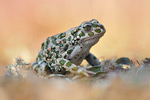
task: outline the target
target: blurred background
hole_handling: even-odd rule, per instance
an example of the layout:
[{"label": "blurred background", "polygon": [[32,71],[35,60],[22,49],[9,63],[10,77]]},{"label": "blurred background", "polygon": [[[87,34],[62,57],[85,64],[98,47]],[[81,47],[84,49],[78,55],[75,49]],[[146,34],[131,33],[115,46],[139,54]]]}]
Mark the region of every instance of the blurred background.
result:
[{"label": "blurred background", "polygon": [[96,19],[105,26],[106,30],[106,34],[100,39],[100,42],[95,45],[90,51],[98,57],[103,57],[107,58],[118,57],[126,56],[131,58],[142,59],[150,56],[149,48],[150,40],[150,27],[150,1],[148,0],[0,0],[0,65],[5,66],[12,62],[16,57],[20,57],[24,59],[28,62],[34,61],[37,55],[43,41],[48,37],[65,31],[73,27],[80,25],[83,21],[87,21],[92,19]]}]

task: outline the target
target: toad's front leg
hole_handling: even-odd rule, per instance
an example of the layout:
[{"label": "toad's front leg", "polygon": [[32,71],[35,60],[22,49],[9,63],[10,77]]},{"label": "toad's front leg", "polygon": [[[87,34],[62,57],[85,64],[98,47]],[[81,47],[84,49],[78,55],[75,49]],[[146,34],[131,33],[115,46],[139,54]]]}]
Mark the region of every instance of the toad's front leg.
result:
[{"label": "toad's front leg", "polygon": [[85,59],[86,59],[89,64],[93,66],[99,66],[101,64],[97,57],[93,55],[93,54],[89,52]]}]

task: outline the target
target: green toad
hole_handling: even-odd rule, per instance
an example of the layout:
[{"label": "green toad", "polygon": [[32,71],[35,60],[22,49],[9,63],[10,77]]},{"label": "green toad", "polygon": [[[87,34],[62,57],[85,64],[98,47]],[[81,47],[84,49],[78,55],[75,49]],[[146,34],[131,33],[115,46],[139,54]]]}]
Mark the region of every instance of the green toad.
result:
[{"label": "green toad", "polygon": [[86,59],[89,64],[93,66],[97,66],[101,64],[100,63],[98,59],[91,53],[89,51],[92,46],[95,45],[104,34],[105,33],[105,29],[103,25],[99,23],[96,19],[92,19],[92,20],[84,22],[79,26],[77,27],[75,27],[65,32],[49,37],[42,43],[41,48],[39,52],[35,62],[32,65],[33,70],[39,74],[41,75],[58,74],[66,74],[66,72],[69,72],[74,74],[90,76],[89,75],[94,73],[90,71],[88,71],[85,67],[81,67],[80,65],[83,60]]}]

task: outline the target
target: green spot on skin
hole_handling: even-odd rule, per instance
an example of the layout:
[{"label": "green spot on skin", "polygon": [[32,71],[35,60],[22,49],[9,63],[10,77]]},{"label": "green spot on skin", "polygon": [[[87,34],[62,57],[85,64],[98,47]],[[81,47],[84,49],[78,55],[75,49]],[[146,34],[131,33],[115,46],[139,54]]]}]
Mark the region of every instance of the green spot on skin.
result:
[{"label": "green spot on skin", "polygon": [[74,50],[69,50],[68,49],[67,54],[72,54],[70,53]]},{"label": "green spot on skin", "polygon": [[46,57],[46,60],[50,58]]},{"label": "green spot on skin", "polygon": [[85,75],[85,72],[83,71],[80,72],[81,75]]},{"label": "green spot on skin", "polygon": [[56,54],[56,58],[59,58],[58,54],[57,56]]},{"label": "green spot on skin", "polygon": [[49,37],[46,41],[47,46],[50,42]]},{"label": "green spot on skin", "polygon": [[100,71],[101,66],[95,66],[93,67],[92,67],[88,69],[89,71],[98,72]]},{"label": "green spot on skin", "polygon": [[70,41],[71,40],[71,36],[69,36],[67,40]]},{"label": "green spot on skin", "polygon": [[85,34],[82,30],[81,33],[79,35],[80,37],[85,36]]},{"label": "green spot on skin", "polygon": [[62,37],[65,37],[66,35],[65,31],[63,34],[62,32]]},{"label": "green spot on skin", "polygon": [[78,67],[76,67],[72,68],[73,71],[77,71],[78,69]]},{"label": "green spot on skin", "polygon": [[61,40],[65,43],[66,43],[66,39]]},{"label": "green spot on skin", "polygon": [[100,29],[96,29],[95,32],[100,33],[102,31]]},{"label": "green spot on skin", "polygon": [[51,54],[51,50],[50,52],[49,49],[47,54],[50,55]]},{"label": "green spot on skin", "polygon": [[56,40],[52,40],[52,43],[56,45],[57,44]]},{"label": "green spot on skin", "polygon": [[52,63],[55,64],[55,60],[53,58],[51,61],[51,65]]},{"label": "green spot on skin", "polygon": [[66,55],[63,57],[66,58],[68,56]]},{"label": "green spot on skin", "polygon": [[62,58],[62,55],[60,55],[59,58]]},{"label": "green spot on skin", "polygon": [[93,27],[97,27],[98,25],[95,23],[92,24]]},{"label": "green spot on skin", "polygon": [[71,34],[74,35],[75,33],[74,29],[73,31],[72,29]]},{"label": "green spot on skin", "polygon": [[44,41],[41,46],[42,50],[44,50]]},{"label": "green spot on skin", "polygon": [[[49,61],[48,64],[51,65],[52,63],[53,62]],[[50,60],[51,60],[51,59],[50,58]]]},{"label": "green spot on skin", "polygon": [[59,33],[58,38],[61,39],[61,34],[60,35]]},{"label": "green spot on skin", "polygon": [[45,48],[48,48],[48,44],[46,44]]},{"label": "green spot on skin", "polygon": [[56,37],[54,36],[51,37],[52,40],[56,40]]},{"label": "green spot on skin", "polygon": [[58,37],[60,39],[65,37],[66,35],[65,31],[64,33],[59,34]]},{"label": "green spot on skin", "polygon": [[49,54],[49,51],[47,49],[46,53]]},{"label": "green spot on skin", "polygon": [[60,60],[59,64],[60,63],[62,65],[64,65],[66,61],[64,60]]},{"label": "green spot on skin", "polygon": [[95,34],[93,32],[89,32],[88,34],[89,36],[93,36]]},{"label": "green spot on skin", "polygon": [[55,47],[52,46],[51,49],[51,51],[55,52]]},{"label": "green spot on skin", "polygon": [[49,53],[48,57],[51,58],[51,55]]},{"label": "green spot on skin", "polygon": [[42,44],[42,48],[44,45],[44,41]]},{"label": "green spot on skin", "polygon": [[39,57],[41,57],[40,53],[38,56]]},{"label": "green spot on skin", "polygon": [[41,58],[42,58],[40,54],[39,54],[37,58],[37,60],[41,60]]},{"label": "green spot on skin", "polygon": [[81,29],[78,27],[77,30],[78,31]]},{"label": "green spot on skin", "polygon": [[55,51],[55,52],[58,56],[59,52],[59,51]]},{"label": "green spot on skin", "polygon": [[73,64],[71,62],[67,62],[66,66],[69,67]]},{"label": "green spot on skin", "polygon": [[73,45],[76,43],[72,42],[72,46]]},{"label": "green spot on skin", "polygon": [[71,33],[74,37],[77,36],[77,31],[72,30]]},{"label": "green spot on skin", "polygon": [[51,49],[55,49],[56,48],[52,46]]},{"label": "green spot on skin", "polygon": [[69,45],[65,45],[64,50],[65,51],[68,49]]},{"label": "green spot on skin", "polygon": [[75,32],[74,37],[77,37],[77,33],[76,34]]},{"label": "green spot on skin", "polygon": [[36,61],[39,61],[39,58],[37,56]]},{"label": "green spot on skin", "polygon": [[58,54],[56,54],[56,58],[59,58]]},{"label": "green spot on skin", "polygon": [[63,47],[63,43],[59,43],[59,46],[62,47]]}]

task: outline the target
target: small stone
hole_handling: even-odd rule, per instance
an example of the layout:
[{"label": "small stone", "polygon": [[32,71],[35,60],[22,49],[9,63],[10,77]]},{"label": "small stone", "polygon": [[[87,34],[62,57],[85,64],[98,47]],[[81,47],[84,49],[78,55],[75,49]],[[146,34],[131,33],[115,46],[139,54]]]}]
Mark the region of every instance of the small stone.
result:
[{"label": "small stone", "polygon": [[117,65],[118,64],[121,64],[130,65],[131,63],[130,59],[126,57],[122,57],[116,60]]}]

